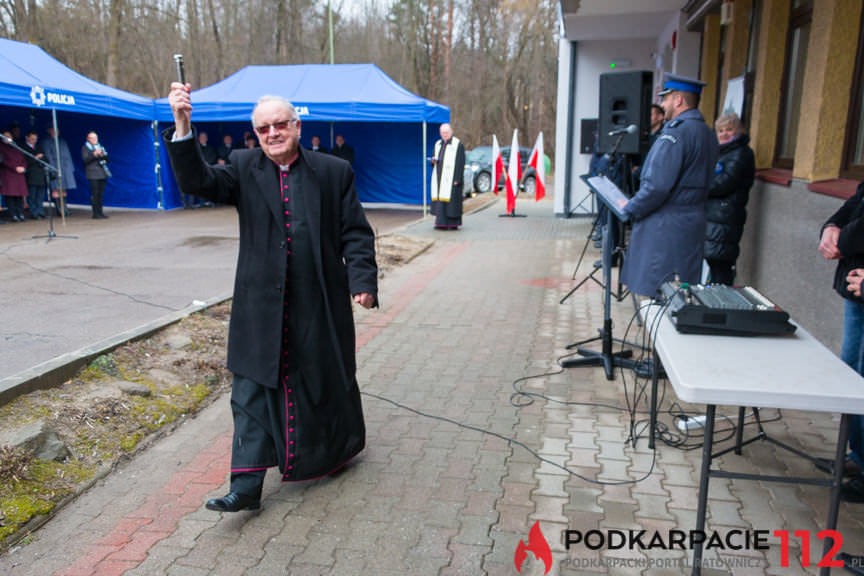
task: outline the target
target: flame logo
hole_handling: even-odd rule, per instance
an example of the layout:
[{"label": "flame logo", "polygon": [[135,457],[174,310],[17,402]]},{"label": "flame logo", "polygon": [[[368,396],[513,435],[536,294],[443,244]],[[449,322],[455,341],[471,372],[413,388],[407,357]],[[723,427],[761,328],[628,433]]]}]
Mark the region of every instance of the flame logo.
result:
[{"label": "flame logo", "polygon": [[514,562],[517,572],[521,573],[522,567],[529,551],[533,553],[535,559],[542,560],[545,567],[544,575],[548,574],[552,567],[552,555],[550,547],[539,526],[539,521],[536,520],[529,532],[528,545],[521,539],[515,551]]}]

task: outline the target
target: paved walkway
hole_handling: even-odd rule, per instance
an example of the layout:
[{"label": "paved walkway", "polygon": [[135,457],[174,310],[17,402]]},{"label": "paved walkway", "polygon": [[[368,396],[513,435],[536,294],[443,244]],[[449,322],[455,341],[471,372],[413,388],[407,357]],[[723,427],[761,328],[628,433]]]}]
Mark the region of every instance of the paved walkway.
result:
[{"label": "paved walkway", "polygon": [[[0,325],[0,390],[47,368],[39,365],[60,357],[60,363],[76,351],[153,323],[160,326],[167,317],[184,315],[204,304],[229,297],[232,291],[238,239],[236,211],[230,207],[169,212],[108,210],[109,220],[91,220],[88,211],[74,206],[65,226],[58,218],[54,223],[55,238],[33,237],[48,234],[48,220],[0,225],[0,283],[4,296]],[[372,225],[380,235],[421,217],[417,210],[376,209],[367,211]]]},{"label": "paved walkway", "polygon": [[[92,488],[0,562],[0,573],[13,575],[154,574],[185,575],[516,575],[514,556],[520,541],[529,542],[529,529],[537,521],[554,557],[549,574],[683,574],[686,568],[657,566],[666,559],[685,561],[684,551],[564,547],[564,530],[645,530],[666,537],[671,530],[694,527],[699,453],[660,444],[653,454],[641,440],[636,450],[625,444],[631,428],[624,390],[633,391],[632,373],[608,382],[598,367],[558,371],[556,361],[571,341],[595,335],[602,319],[602,291],[591,281],[561,306],[558,301],[573,284],[570,277],[587,231],[587,221],[554,219],[550,203],[519,203],[527,218],[499,218],[502,202],[466,218],[461,232],[435,232],[428,221],[410,226],[406,234],[436,239],[433,248],[383,279],[380,311],[358,311],[359,374],[368,429],[368,448],[337,477],[301,484],[280,484],[275,474],[267,476],[262,511],[223,515],[203,509],[204,499],[225,492],[231,429],[230,412],[226,396]],[[715,479],[711,489],[708,529],[725,535],[734,530],[808,530],[813,536],[813,550],[822,551],[815,532],[823,525],[828,495],[825,489]],[[789,567],[784,567],[778,538],[770,536],[770,550],[708,550],[705,558],[718,567],[702,574],[808,574],[816,570],[800,566],[801,546],[793,539]],[[827,457],[838,425],[831,415],[785,412],[781,420],[766,425],[773,437]],[[812,465],[776,451],[772,444],[759,443],[746,447],[744,457],[724,456],[724,467],[772,474],[813,473]],[[848,551],[864,552],[861,507],[842,505],[839,525]],[[516,385],[536,395],[532,404],[517,408],[510,402],[516,379],[551,372]],[[623,335],[634,309],[628,301],[614,304],[615,336]],[[544,567],[529,551],[520,574],[544,574]],[[676,400],[669,388],[662,407],[667,408]]]}]

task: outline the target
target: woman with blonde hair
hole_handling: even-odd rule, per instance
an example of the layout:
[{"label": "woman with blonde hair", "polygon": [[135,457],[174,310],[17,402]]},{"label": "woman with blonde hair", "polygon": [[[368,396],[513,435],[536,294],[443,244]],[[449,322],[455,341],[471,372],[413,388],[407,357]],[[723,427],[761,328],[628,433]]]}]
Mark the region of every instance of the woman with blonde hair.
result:
[{"label": "woman with blonde hair", "polygon": [[716,120],[715,127],[719,145],[719,155],[712,184],[706,204],[706,238],[704,246],[704,257],[710,268],[709,282],[732,285],[736,274],[735,264],[740,251],[739,246],[746,220],[746,206],[755,174],[755,161],[753,152],[749,146],[749,139],[738,116],[733,113],[723,115]]}]

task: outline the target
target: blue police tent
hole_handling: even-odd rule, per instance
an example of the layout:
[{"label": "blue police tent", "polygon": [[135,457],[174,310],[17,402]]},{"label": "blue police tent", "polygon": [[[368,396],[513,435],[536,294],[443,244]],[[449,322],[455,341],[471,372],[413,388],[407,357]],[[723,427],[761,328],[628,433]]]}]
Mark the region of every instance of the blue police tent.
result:
[{"label": "blue police tent", "polygon": [[104,205],[141,208],[158,208],[160,201],[155,173],[154,136],[154,104],[152,100],[98,83],[68,68],[35,45],[0,38],[0,129],[14,121],[20,125],[22,136],[31,129],[36,129],[42,142],[47,138],[45,131],[52,124],[55,113],[60,134],[68,143],[76,168],[77,189],[69,192],[69,202],[75,204],[89,204],[89,185],[84,174],[80,151],[90,130],[96,131],[109,154],[112,177],[107,182]]},{"label": "blue police tent", "polygon": [[[215,84],[192,92],[192,119],[198,130],[207,132],[211,146],[219,146],[223,134],[230,134],[236,144],[241,143],[244,132],[251,131],[251,113],[259,97],[266,94],[281,95],[294,104],[302,123],[301,144],[308,147],[312,136],[319,136],[324,147],[331,148],[333,135],[341,134],[355,151],[355,183],[362,203],[424,204],[425,185],[431,173],[424,159],[431,154],[440,124],[449,121],[449,108],[413,94],[394,81],[374,64],[248,66]],[[179,195],[163,151],[162,162],[166,204],[180,204]],[[173,122],[167,98],[156,100],[157,119],[164,123]]]}]

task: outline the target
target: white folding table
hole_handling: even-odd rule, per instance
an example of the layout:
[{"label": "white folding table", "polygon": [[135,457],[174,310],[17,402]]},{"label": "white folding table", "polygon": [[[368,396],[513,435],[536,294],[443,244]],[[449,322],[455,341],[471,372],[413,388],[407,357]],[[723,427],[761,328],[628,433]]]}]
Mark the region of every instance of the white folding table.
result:
[{"label": "white folding table", "polygon": [[[704,531],[710,477],[719,477],[831,486],[831,494],[827,522],[827,529],[836,529],[842,473],[849,427],[848,414],[864,414],[864,379],[799,325],[793,335],[751,337],[684,334],[677,331],[665,310],[654,303],[645,309],[645,327],[653,339],[655,354],[652,382],[650,440],[653,447],[657,408],[657,385],[660,361],[678,398],[687,402],[706,405],[705,439],[701,467],[696,531]],[[739,406],[738,428],[734,450],[740,454],[740,446],[754,440],[741,441],[744,407],[833,412],[842,414],[831,478],[793,478],[728,472],[712,468],[712,460],[733,449],[713,453],[713,439],[716,405]],[[692,575],[701,574],[702,545],[695,544]],[[760,426],[760,436],[797,453],[802,453],[765,435]],[[826,539],[824,553],[828,552],[831,542]],[[831,568],[822,568],[821,574],[828,574]]]}]

